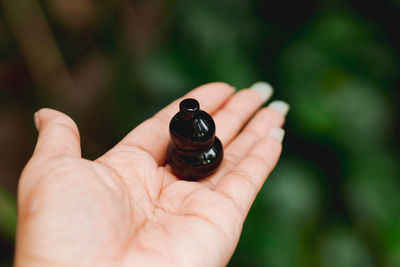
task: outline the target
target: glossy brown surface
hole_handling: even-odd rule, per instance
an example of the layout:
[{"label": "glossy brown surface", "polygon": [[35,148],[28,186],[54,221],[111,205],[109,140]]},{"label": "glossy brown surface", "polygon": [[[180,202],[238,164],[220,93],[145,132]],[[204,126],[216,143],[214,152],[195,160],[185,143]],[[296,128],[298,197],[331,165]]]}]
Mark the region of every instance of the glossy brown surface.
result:
[{"label": "glossy brown surface", "polygon": [[200,110],[200,106],[197,100],[188,98],[182,101],[179,106],[180,110],[171,120],[169,128],[170,130],[171,142],[168,149],[168,162],[171,166],[174,173],[182,179],[195,181],[207,176],[214,172],[221,163],[223,156],[223,148],[219,139],[215,137],[215,124],[211,116],[204,111]]}]

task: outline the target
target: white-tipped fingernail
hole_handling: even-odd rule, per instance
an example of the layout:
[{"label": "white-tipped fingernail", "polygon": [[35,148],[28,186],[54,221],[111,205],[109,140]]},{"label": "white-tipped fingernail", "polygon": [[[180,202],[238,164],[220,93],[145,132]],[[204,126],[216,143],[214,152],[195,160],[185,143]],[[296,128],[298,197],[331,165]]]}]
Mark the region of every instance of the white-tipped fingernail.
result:
[{"label": "white-tipped fingernail", "polygon": [[255,91],[262,97],[263,101],[267,101],[272,95],[273,93],[273,89],[270,84],[269,84],[265,82],[257,82],[249,88]]},{"label": "white-tipped fingernail", "polygon": [[38,112],[35,112],[34,115],[34,123],[37,130],[39,131],[40,127],[40,120]]},{"label": "white-tipped fingernail", "polygon": [[267,106],[269,107],[276,110],[284,116],[286,116],[290,108],[289,104],[283,101],[277,100],[272,102]]},{"label": "white-tipped fingernail", "polygon": [[270,130],[269,136],[270,136],[276,139],[280,142],[282,142],[285,134],[285,131],[281,128],[274,128]]}]

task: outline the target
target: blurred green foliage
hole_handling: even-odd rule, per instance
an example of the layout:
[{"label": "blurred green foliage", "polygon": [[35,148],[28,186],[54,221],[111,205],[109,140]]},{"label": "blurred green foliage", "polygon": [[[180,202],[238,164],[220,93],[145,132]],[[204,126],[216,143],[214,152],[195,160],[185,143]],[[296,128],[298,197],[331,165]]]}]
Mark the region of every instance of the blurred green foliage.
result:
[{"label": "blurred green foliage", "polygon": [[12,242],[14,241],[15,231],[16,220],[17,218],[15,200],[10,194],[1,189],[0,194],[0,234],[7,239]]},{"label": "blurred green foliage", "polygon": [[[4,113],[22,126],[13,128],[13,136],[6,136],[0,142],[15,144],[14,161],[20,162],[10,171],[5,163],[0,172],[10,175],[0,178],[0,185],[7,189],[0,191],[0,233],[5,247],[12,248],[15,229],[15,199],[7,192],[15,192],[19,172],[31,152],[35,136],[29,124],[33,110],[46,105],[73,115],[81,129],[85,155],[90,158],[98,157],[131,129],[170,101],[196,86],[209,81],[226,81],[239,89],[247,87],[257,80],[267,80],[275,86],[275,97],[290,102],[291,108],[285,128],[287,132],[281,161],[261,191],[245,223],[242,237],[230,266],[269,266],[273,267],[296,266],[378,266],[393,267],[400,266],[400,221],[399,118],[398,99],[400,46],[396,24],[400,11],[399,1],[381,1],[372,3],[357,1],[246,1],[242,0],[200,1],[67,1],[3,0],[0,21],[0,123],[4,126]],[[12,260],[11,249],[1,258],[6,265]],[[17,148],[21,140],[28,140],[23,148]],[[9,114],[19,114],[20,121]],[[69,87],[69,77],[74,85]],[[32,38],[36,34],[44,38]]]}]

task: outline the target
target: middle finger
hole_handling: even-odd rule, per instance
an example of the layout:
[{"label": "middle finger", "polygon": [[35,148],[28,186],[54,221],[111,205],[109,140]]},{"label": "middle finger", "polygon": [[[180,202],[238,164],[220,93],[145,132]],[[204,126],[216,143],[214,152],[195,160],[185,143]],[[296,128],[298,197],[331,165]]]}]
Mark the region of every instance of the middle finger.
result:
[{"label": "middle finger", "polygon": [[244,125],[261,106],[271,97],[273,90],[271,86],[263,81],[256,83],[248,89],[242,90],[233,95],[229,101],[214,115],[214,119],[216,126],[216,135],[221,141],[224,147],[229,144],[242,128]]}]

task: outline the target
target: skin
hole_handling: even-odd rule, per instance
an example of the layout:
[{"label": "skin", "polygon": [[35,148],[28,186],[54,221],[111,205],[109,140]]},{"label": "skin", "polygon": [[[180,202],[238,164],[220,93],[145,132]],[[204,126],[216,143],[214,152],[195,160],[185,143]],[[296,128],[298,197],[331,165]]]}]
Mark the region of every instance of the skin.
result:
[{"label": "skin", "polygon": [[201,104],[201,108],[213,115],[217,128],[217,135],[222,141],[225,151],[224,160],[218,171],[211,176],[198,182],[189,182],[176,179],[166,162],[166,151],[169,140],[168,125],[171,118],[178,110],[178,105],[182,98],[175,101],[131,131],[120,143],[94,162],[81,158],[79,133],[76,124],[65,114],[49,109],[42,109],[35,114],[35,124],[39,132],[38,140],[33,155],[22,173],[19,185],[18,200],[19,213],[15,265],[20,266],[219,266],[227,265],[237,245],[245,218],[258,192],[278,160],[281,150],[281,142],[267,135],[271,129],[282,126],[284,119],[280,113],[270,108],[259,109],[265,102],[254,90],[242,90],[237,93],[229,85],[222,83],[211,83],[195,89],[183,97],[196,98]]}]

